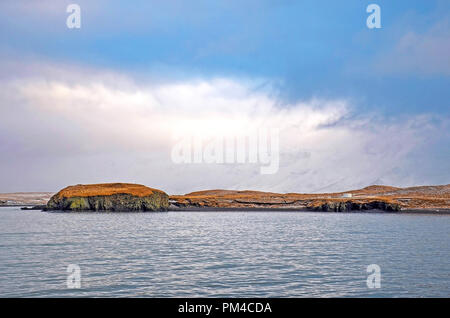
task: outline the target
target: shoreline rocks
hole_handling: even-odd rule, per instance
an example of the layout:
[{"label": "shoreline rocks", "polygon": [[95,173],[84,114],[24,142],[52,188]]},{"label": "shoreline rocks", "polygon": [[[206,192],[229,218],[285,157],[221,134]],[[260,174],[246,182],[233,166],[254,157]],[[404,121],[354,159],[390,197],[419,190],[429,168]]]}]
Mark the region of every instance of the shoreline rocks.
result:
[{"label": "shoreline rocks", "polygon": [[44,210],[46,209],[46,205],[36,205],[38,206],[27,207],[29,206],[23,207],[21,207],[21,210]]},{"label": "shoreline rocks", "polygon": [[122,212],[147,211],[167,211],[169,206],[168,195],[163,191],[146,187],[138,184],[118,183],[110,183],[108,184],[97,184],[69,186],[60,191],[51,198],[44,209],[48,211],[54,210],[69,211],[118,211]]},{"label": "shoreline rocks", "polygon": [[308,206],[308,209],[313,211],[336,212],[349,212],[354,211],[375,210],[379,210],[391,212],[396,212],[402,210],[399,204],[382,201],[372,201],[364,203],[361,203],[349,201],[343,202],[328,202],[324,203],[314,206]]},{"label": "shoreline rocks", "polygon": [[252,211],[256,210],[273,211],[311,211],[334,212],[372,211],[398,212],[413,211],[448,213],[450,209],[450,185],[397,188],[385,186],[370,186],[362,189],[336,193],[284,193],[263,192],[251,190],[225,190],[221,189],[198,191],[182,195],[168,195],[162,191],[135,184],[115,183],[113,184],[79,185],[65,188],[55,195],[45,192],[0,194],[0,201],[6,202],[6,206],[28,206],[24,209],[36,209],[48,202],[44,210],[104,211],[187,211],[210,210],[233,211],[245,210]]},{"label": "shoreline rocks", "polygon": [[389,212],[396,212],[412,210],[420,210],[425,212],[432,211],[450,210],[450,184],[448,185],[401,188],[374,185],[361,189],[335,193],[279,193],[244,190],[225,190],[221,189],[198,191],[182,195],[170,195],[171,205],[177,209],[233,209],[237,210],[248,209],[303,211],[344,212],[375,210]]}]

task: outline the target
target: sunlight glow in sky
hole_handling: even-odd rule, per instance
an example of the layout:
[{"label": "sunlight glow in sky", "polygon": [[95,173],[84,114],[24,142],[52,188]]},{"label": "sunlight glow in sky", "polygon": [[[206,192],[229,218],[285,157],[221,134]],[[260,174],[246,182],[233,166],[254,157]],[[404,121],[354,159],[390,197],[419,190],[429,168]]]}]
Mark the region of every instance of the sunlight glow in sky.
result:
[{"label": "sunlight glow in sky", "polygon": [[[375,1],[381,7],[382,29],[368,29],[366,8],[372,1],[284,1],[79,1],[82,23],[80,29],[68,29],[66,7],[74,1],[47,1],[25,2],[8,0],[0,2],[0,152],[0,192],[27,191],[55,191],[69,184],[119,181],[140,183],[172,193],[180,193],[209,188],[248,189],[287,192],[343,191],[376,183],[403,186],[426,184],[445,184],[450,182],[450,3],[446,1]],[[201,133],[210,138],[244,131],[262,125],[280,128],[280,169],[275,175],[260,175],[258,165],[202,165],[174,164],[169,157],[176,133],[192,134]]]}]

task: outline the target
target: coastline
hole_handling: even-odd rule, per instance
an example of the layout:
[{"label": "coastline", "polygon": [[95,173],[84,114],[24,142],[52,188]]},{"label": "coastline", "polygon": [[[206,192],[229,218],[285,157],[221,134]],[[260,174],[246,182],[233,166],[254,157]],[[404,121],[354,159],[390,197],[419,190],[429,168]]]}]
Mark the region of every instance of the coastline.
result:
[{"label": "coastline", "polygon": [[[67,187],[56,194],[49,192],[16,193],[0,194],[0,207],[20,207],[24,210],[50,210],[131,211],[139,210],[164,211],[223,211],[228,212],[241,211],[270,211],[277,212],[282,211],[299,212],[374,213],[378,212],[391,213],[450,214],[450,185],[430,186],[423,186],[404,188],[374,185],[361,189],[335,193],[279,193],[250,190],[229,190],[219,189],[198,191],[180,195],[170,195],[160,190],[146,187],[142,185],[117,183],[113,184],[79,185]],[[156,198],[156,194],[160,194],[161,198]],[[156,206],[152,207],[154,198]],[[146,208],[145,201],[150,205]]]},{"label": "coastline", "polygon": [[360,213],[369,214],[373,213],[392,214],[435,214],[439,215],[441,214],[445,215],[446,214],[450,215],[450,209],[408,209],[397,211],[389,211],[377,209],[365,210],[339,211],[318,211],[312,210],[305,208],[300,209],[296,208],[266,208],[260,207],[256,208],[252,207],[236,208],[206,207],[190,207],[176,208],[170,207],[168,212],[232,212],[296,212],[300,213],[304,212],[313,213],[342,213],[349,214]]},{"label": "coastline", "polygon": [[[450,215],[450,209],[406,209],[398,211],[389,211],[377,209],[365,210],[339,211],[317,211],[304,208],[300,209],[296,208],[266,208],[260,207],[256,208],[252,207],[236,208],[206,207],[181,207],[183,208],[170,207],[167,211],[149,212],[144,212],[136,211],[132,212],[122,211],[117,211],[113,213],[157,213],[180,212],[228,212],[232,213],[249,212],[280,212],[303,213],[319,213],[342,214],[411,214],[434,215]],[[0,205],[0,208],[15,207],[23,211],[55,212],[59,211],[47,211],[41,208],[29,205]],[[94,212],[87,210],[85,211],[76,211],[80,213],[112,213],[105,211],[100,211]],[[60,211],[66,213],[75,213],[72,211]]]}]

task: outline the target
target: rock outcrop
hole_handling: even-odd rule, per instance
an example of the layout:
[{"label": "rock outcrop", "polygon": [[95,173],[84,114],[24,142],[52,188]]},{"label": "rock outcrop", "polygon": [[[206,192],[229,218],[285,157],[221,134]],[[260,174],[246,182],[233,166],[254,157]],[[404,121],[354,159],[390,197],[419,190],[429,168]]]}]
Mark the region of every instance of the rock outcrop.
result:
[{"label": "rock outcrop", "polygon": [[38,206],[26,207],[21,207],[21,210],[45,210],[47,209],[46,205],[36,205]]},{"label": "rock outcrop", "polygon": [[131,211],[167,211],[169,204],[168,199],[168,195],[163,191],[146,187],[138,184],[116,183],[108,184],[77,185],[67,187],[55,194],[47,203],[46,210],[79,211],[122,211],[126,212]]},{"label": "rock outcrop", "polygon": [[380,210],[392,212],[398,211],[402,210],[399,204],[383,201],[371,201],[362,203],[358,202],[347,201],[343,202],[330,202],[322,203],[311,205],[306,208],[313,211],[338,212],[362,211],[367,210]]},{"label": "rock outcrop", "polygon": [[336,193],[316,193],[312,194],[292,193],[280,193],[253,191],[223,190],[210,190],[193,192],[183,195],[173,195],[169,197],[162,191],[148,188],[137,184],[119,184],[80,185],[66,188],[55,195],[51,193],[14,193],[0,194],[0,201],[4,201],[4,205],[17,206],[33,206],[37,209],[41,205],[48,203],[45,209],[52,210],[128,211],[155,211],[172,210],[176,211],[207,210],[221,209],[226,210],[274,210],[343,212],[368,210],[393,212],[402,211],[450,213],[450,185],[430,186],[423,186],[404,188],[374,185],[361,189],[357,189]]},{"label": "rock outcrop", "polygon": [[401,188],[374,185],[362,189],[336,193],[320,193],[312,194],[290,193],[281,194],[269,192],[222,190],[214,190],[198,191],[183,195],[170,195],[171,208],[181,210],[216,209],[228,209],[295,210],[301,210],[335,212],[363,211],[368,210],[379,210],[391,212],[414,210],[425,211],[450,211],[450,185],[413,187],[407,188]]}]

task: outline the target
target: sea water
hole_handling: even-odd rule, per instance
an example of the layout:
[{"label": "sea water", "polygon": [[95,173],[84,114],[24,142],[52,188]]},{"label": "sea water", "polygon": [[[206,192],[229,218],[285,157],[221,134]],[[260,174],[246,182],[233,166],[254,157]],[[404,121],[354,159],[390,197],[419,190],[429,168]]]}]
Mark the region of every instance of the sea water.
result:
[{"label": "sea water", "polygon": [[[82,297],[86,296],[111,297],[450,297],[450,215],[422,214],[279,212],[216,212],[122,213],[62,213],[34,211],[22,211],[16,207],[0,208],[0,297]],[[379,289],[366,282],[372,273],[366,270],[372,263],[379,267]],[[70,283],[75,273],[79,276],[79,286]]]}]

